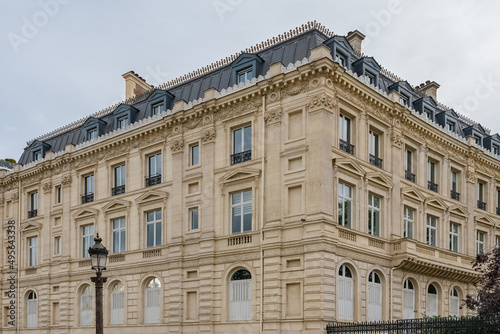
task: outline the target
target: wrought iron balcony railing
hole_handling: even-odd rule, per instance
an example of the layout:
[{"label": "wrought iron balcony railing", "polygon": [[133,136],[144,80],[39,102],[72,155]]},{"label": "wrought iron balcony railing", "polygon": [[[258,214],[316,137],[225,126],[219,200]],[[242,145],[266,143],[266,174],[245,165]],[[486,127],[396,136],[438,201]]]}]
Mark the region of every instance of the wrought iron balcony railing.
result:
[{"label": "wrought iron balcony railing", "polygon": [[371,164],[376,166],[380,168],[382,168],[382,164],[383,160],[380,158],[374,155],[370,154],[370,155],[369,159]]},{"label": "wrought iron balcony railing", "polygon": [[119,186],[112,188],[112,196],[117,195],[124,193],[125,193],[125,185],[120,185],[122,186]]},{"label": "wrought iron balcony railing", "polygon": [[460,193],[459,193],[455,191],[451,190],[450,192],[450,196],[451,198],[456,200],[459,201],[460,199]]},{"label": "wrought iron balcony railing", "polygon": [[236,153],[231,155],[231,165],[232,165],[244,162],[252,159],[251,155],[252,151],[250,150],[238,153]]},{"label": "wrought iron balcony railing", "polygon": [[354,154],[354,145],[351,144],[341,139],[339,139],[339,148],[344,151],[352,155]]},{"label": "wrought iron balcony railing", "polygon": [[82,195],[82,204],[89,203],[89,202],[93,202],[94,200],[94,193],[88,193],[90,194]]},{"label": "wrought iron balcony railing", "polygon": [[146,187],[147,187],[159,184],[161,183],[161,174],[156,174],[158,175],[151,176],[146,178]]},{"label": "wrought iron balcony railing", "polygon": [[479,209],[486,210],[486,203],[478,200],[477,202],[477,206]]},{"label": "wrought iron balcony railing", "polygon": [[415,174],[411,173],[410,171],[406,170],[405,173],[405,178],[410,181],[413,182],[415,182]]},{"label": "wrought iron balcony railing", "polygon": [[438,192],[438,184],[435,183],[431,181],[428,181],[428,189],[434,191],[434,192]]},{"label": "wrought iron balcony railing", "polygon": [[28,218],[32,218],[37,216],[37,209],[33,210],[28,211]]}]

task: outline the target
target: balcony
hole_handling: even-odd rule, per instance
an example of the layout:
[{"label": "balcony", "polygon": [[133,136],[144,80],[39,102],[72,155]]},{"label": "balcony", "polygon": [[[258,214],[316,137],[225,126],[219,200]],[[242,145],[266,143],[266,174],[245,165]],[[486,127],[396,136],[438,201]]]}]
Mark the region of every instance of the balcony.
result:
[{"label": "balcony", "polygon": [[414,183],[415,183],[415,174],[411,173],[411,172],[406,170],[405,173],[405,178],[410,181]]},{"label": "balcony", "polygon": [[36,210],[32,210],[28,211],[28,218],[32,218],[37,216],[37,210],[35,209]]},{"label": "balcony", "polygon": [[244,162],[252,159],[251,154],[251,150],[233,154],[232,156],[231,154],[231,165],[232,165]]},{"label": "balcony", "polygon": [[146,178],[146,187],[147,187],[159,184],[161,183],[161,174],[156,174],[158,175],[151,176]]},{"label": "balcony", "polygon": [[92,193],[88,193],[90,194],[83,195],[81,196],[82,200],[82,204],[89,203],[94,201],[94,194]]},{"label": "balcony", "polygon": [[125,193],[125,185],[120,185],[122,186],[119,186],[112,188],[112,196],[117,195],[124,193]]},{"label": "balcony", "polygon": [[459,193],[455,191],[451,190],[450,192],[450,196],[451,198],[456,200],[459,201],[460,199],[460,193]]},{"label": "balcony", "polygon": [[380,158],[374,155],[370,154],[369,159],[370,164],[374,165],[380,168],[382,168],[382,164],[383,160]]},{"label": "balcony", "polygon": [[438,192],[438,184],[435,183],[431,181],[428,181],[428,189],[435,192]]},{"label": "balcony", "polygon": [[344,151],[352,155],[354,154],[354,145],[351,144],[341,139],[339,141],[339,148]]},{"label": "balcony", "polygon": [[477,206],[479,209],[486,210],[486,203],[478,200],[477,202]]}]

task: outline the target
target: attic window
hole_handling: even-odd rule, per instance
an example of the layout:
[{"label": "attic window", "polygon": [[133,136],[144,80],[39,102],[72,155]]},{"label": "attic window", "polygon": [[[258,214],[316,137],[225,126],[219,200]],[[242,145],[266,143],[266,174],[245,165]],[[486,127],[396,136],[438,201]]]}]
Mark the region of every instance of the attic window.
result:
[{"label": "attic window", "polygon": [[347,61],[346,62],[346,57],[344,55],[337,51],[335,57],[335,61],[341,65],[342,67],[346,67]]},{"label": "attic window", "polygon": [[474,139],[476,144],[479,145],[481,145],[481,140],[482,138],[480,136],[474,135]]},{"label": "attic window", "polygon": [[87,140],[92,140],[97,138],[98,137],[98,133],[97,128],[94,128],[87,130]]},{"label": "attic window", "polygon": [[409,98],[406,96],[402,94],[400,94],[399,97],[399,103],[403,105],[408,107],[409,105]]},{"label": "attic window", "polygon": [[447,121],[447,124],[446,122],[448,130],[453,131],[451,132],[455,132],[455,123],[450,121]]},{"label": "attic window", "polygon": [[500,147],[497,145],[492,145],[492,150],[494,154],[499,155],[500,155]]},{"label": "attic window", "polygon": [[158,103],[152,106],[152,115],[157,115],[164,111],[165,111],[165,104],[163,103]]},{"label": "attic window", "polygon": [[245,83],[246,81],[250,81],[253,77],[253,67],[251,66],[237,72],[237,83]]},{"label": "attic window", "polygon": [[375,85],[375,75],[372,74],[372,73],[365,71],[365,83],[368,85]]},{"label": "attic window", "polygon": [[129,125],[129,120],[128,116],[124,116],[117,119],[117,129],[122,129]]},{"label": "attic window", "polygon": [[42,152],[41,150],[37,150],[33,152],[33,161],[34,161],[38,160],[42,158]]},{"label": "attic window", "polygon": [[424,112],[427,116],[429,119],[433,120],[433,114],[431,110],[427,108],[424,108]]}]

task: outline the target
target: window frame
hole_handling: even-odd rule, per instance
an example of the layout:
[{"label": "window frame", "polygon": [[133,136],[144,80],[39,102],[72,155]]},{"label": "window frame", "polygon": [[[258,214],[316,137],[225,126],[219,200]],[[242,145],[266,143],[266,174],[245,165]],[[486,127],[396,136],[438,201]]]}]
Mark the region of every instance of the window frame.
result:
[{"label": "window frame", "polygon": [[[403,211],[403,237],[406,238],[410,239],[414,239],[414,235],[415,217],[416,210],[412,208],[405,205]],[[411,218],[409,214],[409,213],[411,212]],[[408,231],[412,231],[409,234]]]},{"label": "window frame", "polygon": [[[248,81],[250,81],[255,77],[254,72],[255,70],[252,65],[251,65],[236,71],[236,84],[238,85],[241,83],[245,83]],[[246,80],[241,80],[243,78]],[[249,77],[250,75],[250,79]]]},{"label": "window frame", "polygon": [[57,256],[61,255],[62,249],[62,236],[58,235],[59,236],[54,236],[53,241],[54,239],[54,251],[53,255],[56,256]]},{"label": "window frame", "polygon": [[[338,218],[337,216],[338,224],[347,228],[353,228],[353,211],[354,187],[346,182],[340,181],[339,180],[337,188],[337,205],[338,211],[337,209]],[[345,212],[345,204],[347,201],[349,204],[349,214],[348,219],[344,219],[344,213],[341,220],[340,211],[342,209],[342,212]],[[348,188],[350,194],[346,195],[345,194],[344,188]],[[343,208],[339,208],[340,204]],[[342,187],[342,192],[340,191]],[[347,196],[350,195],[350,197]]]},{"label": "window frame", "polygon": [[[118,217],[111,219],[112,251],[114,253],[122,253],[127,250],[126,243],[126,217]],[[115,223],[119,223],[116,228]]]},{"label": "window frame", "polygon": [[[382,212],[381,208],[382,204],[382,197],[376,194],[370,192],[368,195],[368,234],[374,236],[381,237],[382,231],[381,225],[382,217]],[[376,206],[375,201],[378,200],[378,206]],[[378,218],[378,224],[376,224],[376,218]]]},{"label": "window frame", "polygon": [[[240,234],[253,231],[253,222],[254,216],[253,197],[254,193],[252,188],[249,188],[241,190],[235,191],[230,193],[230,234],[233,235]],[[235,209],[240,208],[240,220],[239,225],[240,229],[236,231],[234,229],[236,222],[232,220],[238,215],[235,215]],[[250,207],[250,229],[245,229],[245,208],[247,211]],[[237,195],[240,194],[240,200],[238,203],[234,203],[235,195]],[[245,194],[250,193],[249,199],[245,200]]]},{"label": "window frame", "polygon": [[[449,237],[449,250],[455,252],[459,252],[460,250],[460,224],[459,224],[455,222],[450,222]],[[456,230],[453,228],[456,227]]]},{"label": "window frame", "polygon": [[116,118],[116,129],[123,129],[130,125],[130,119],[128,115],[124,115],[126,116],[120,116]]},{"label": "window frame", "polygon": [[60,185],[55,187],[55,204],[61,204],[62,202],[62,185],[61,187]]},{"label": "window frame", "polygon": [[[231,165],[248,161],[252,159],[253,141],[252,123],[232,128],[231,133]],[[236,145],[238,144],[236,142],[237,138],[236,132],[241,131],[240,145]],[[250,136],[250,138],[247,142],[247,136]],[[249,142],[249,148],[245,145]],[[249,129],[247,133],[246,129]]]},{"label": "window frame", "polygon": [[189,166],[192,167],[196,167],[200,165],[200,147],[199,142],[197,142],[190,145],[189,146]]},{"label": "window frame", "polygon": [[[434,216],[430,214],[427,214],[426,225],[426,244],[432,246],[437,247],[437,238],[438,234],[437,229],[438,221],[438,217]],[[434,225],[431,225],[433,221]]]},{"label": "window frame", "polygon": [[97,126],[92,128],[91,128],[86,131],[86,141],[88,141],[96,139],[99,137],[98,132]]},{"label": "window frame", "polygon": [[[145,233],[145,244],[146,248],[158,247],[162,245],[162,232],[163,228],[162,225],[163,215],[163,211],[160,207],[156,209],[150,210],[145,212],[145,220],[146,224],[145,225],[146,232]],[[148,239],[148,227],[153,224],[153,242],[150,246]],[[154,214],[154,219],[150,221],[149,216],[150,212]],[[159,214],[159,220],[158,217],[158,212]],[[159,242],[157,241],[159,237]]]},{"label": "window frame", "polygon": [[[197,205],[196,207],[192,207],[188,209],[189,224],[188,229],[190,231],[198,231],[200,227],[199,207]],[[194,227],[194,222],[193,218],[195,217],[194,213],[196,212],[196,227]]]},{"label": "window frame", "polygon": [[[36,235],[35,236],[31,236],[27,238],[27,248],[28,246],[27,253],[28,253],[27,260],[27,266],[30,267],[34,267],[38,266],[39,262],[38,258],[39,254],[38,246],[39,244],[39,237],[40,236]],[[33,245],[33,241],[35,242]]]},{"label": "window frame", "polygon": [[[486,242],[486,237],[487,233],[483,231],[479,230],[476,230],[476,255],[480,254],[485,252]],[[480,235],[482,237],[482,241],[480,237]]]},{"label": "window frame", "polygon": [[[81,226],[81,243],[82,247],[81,258],[90,258],[90,256],[88,252],[88,248],[92,247],[94,243],[94,228],[95,230],[94,224],[87,224]],[[89,230],[85,229],[89,228]]]}]

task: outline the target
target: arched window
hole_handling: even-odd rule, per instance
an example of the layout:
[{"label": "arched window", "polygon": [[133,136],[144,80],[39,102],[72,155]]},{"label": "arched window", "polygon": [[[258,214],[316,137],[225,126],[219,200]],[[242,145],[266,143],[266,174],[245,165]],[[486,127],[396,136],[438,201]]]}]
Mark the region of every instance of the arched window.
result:
[{"label": "arched window", "polygon": [[413,319],[415,316],[415,291],[412,283],[409,279],[404,282],[404,303],[403,318],[406,319]]},{"label": "arched window", "polygon": [[376,272],[370,272],[368,279],[368,321],[382,321],[382,285],[381,280],[379,276]]},{"label": "arched window", "polygon": [[339,319],[344,320],[348,320],[353,321],[353,277],[350,269],[346,265],[342,265],[339,270],[338,287],[338,297]]},{"label": "arched window", "polygon": [[125,297],[123,284],[120,282],[116,282],[113,286],[111,290],[110,299],[110,324],[124,324],[124,301]]},{"label": "arched window", "polygon": [[81,289],[80,304],[80,326],[91,326],[93,322],[93,293],[90,285],[86,285]]},{"label": "arched window", "polygon": [[31,291],[28,296],[27,301],[27,326],[28,328],[32,328],[37,327],[37,296],[35,292]]},{"label": "arched window", "polygon": [[145,290],[145,296],[144,321],[146,323],[160,323],[160,304],[161,284],[158,278],[152,278],[147,284]]},{"label": "arched window", "polygon": [[452,316],[458,317],[459,315],[459,302],[460,304],[459,294],[457,290],[458,289],[453,288],[450,292],[450,309],[449,313],[451,317]]},{"label": "arched window", "polygon": [[430,317],[433,317],[438,315],[438,292],[435,286],[431,284],[428,286],[427,297],[427,304],[426,315]]},{"label": "arched window", "polygon": [[250,320],[251,316],[251,275],[248,271],[244,269],[240,269],[234,273],[231,277],[229,287],[229,298],[230,304],[229,306],[230,320]]}]

